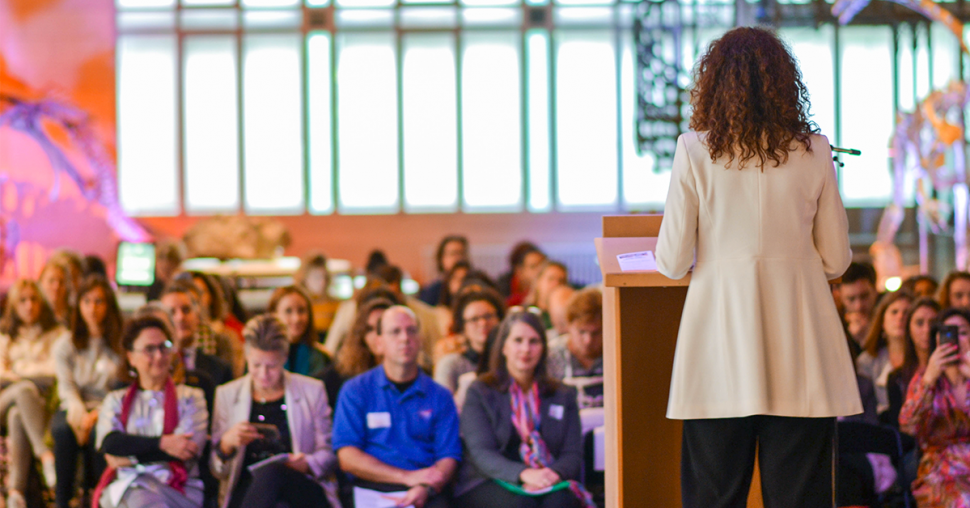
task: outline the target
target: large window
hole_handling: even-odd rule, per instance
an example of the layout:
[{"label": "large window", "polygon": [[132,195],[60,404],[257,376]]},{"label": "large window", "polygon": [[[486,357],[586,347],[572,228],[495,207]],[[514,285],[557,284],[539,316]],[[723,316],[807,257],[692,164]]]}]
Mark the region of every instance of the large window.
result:
[{"label": "large window", "polygon": [[[635,4],[624,0],[117,0],[118,113],[120,190],[124,208],[135,215],[215,214],[242,211],[252,214],[329,214],[595,211],[614,212],[662,209],[670,174],[656,168],[651,154],[638,152],[635,141],[635,53],[631,28]],[[811,95],[814,118],[832,143],[864,150],[862,158],[848,158],[840,179],[848,206],[882,206],[891,192],[888,143],[893,127],[893,100],[904,109],[957,74],[957,40],[943,30],[915,33],[903,27],[898,33],[899,61],[892,63],[893,32],[889,27],[782,28],[781,32],[798,58]],[[689,34],[682,57],[688,69],[720,29]]]}]

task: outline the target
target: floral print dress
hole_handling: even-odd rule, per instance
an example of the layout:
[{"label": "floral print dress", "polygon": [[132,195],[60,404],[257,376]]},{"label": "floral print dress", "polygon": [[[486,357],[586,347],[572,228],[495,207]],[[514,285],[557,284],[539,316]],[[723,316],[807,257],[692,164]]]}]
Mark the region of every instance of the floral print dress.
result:
[{"label": "floral print dress", "polygon": [[[937,507],[970,508],[970,400],[958,401],[951,389],[951,382],[943,374],[933,386],[928,387],[922,382],[923,372],[921,368],[910,381],[907,396],[899,417],[901,429],[915,436],[923,452],[916,478],[912,485],[912,492],[919,507]],[[967,393],[970,394],[970,380],[967,380]]]}]

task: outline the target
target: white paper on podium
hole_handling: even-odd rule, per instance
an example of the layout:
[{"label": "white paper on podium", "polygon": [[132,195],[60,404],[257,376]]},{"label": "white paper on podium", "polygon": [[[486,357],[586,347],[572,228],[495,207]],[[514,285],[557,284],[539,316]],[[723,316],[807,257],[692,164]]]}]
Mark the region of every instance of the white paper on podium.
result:
[{"label": "white paper on podium", "polygon": [[652,251],[641,251],[637,252],[626,253],[617,255],[617,259],[619,263],[621,271],[657,271],[656,260]]},{"label": "white paper on podium", "polygon": [[[406,495],[406,491],[396,492],[380,492],[375,490],[358,487],[354,487],[354,502],[356,508],[392,508],[397,507],[397,502]],[[414,508],[413,504],[405,508]]]}]

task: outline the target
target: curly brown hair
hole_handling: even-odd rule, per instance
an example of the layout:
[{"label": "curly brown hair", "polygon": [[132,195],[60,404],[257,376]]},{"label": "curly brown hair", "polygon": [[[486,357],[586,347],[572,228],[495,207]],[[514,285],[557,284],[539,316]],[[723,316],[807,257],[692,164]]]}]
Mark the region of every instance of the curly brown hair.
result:
[{"label": "curly brown hair", "polygon": [[368,301],[360,307],[357,313],[353,327],[335,357],[335,368],[340,375],[347,379],[363,373],[377,366],[379,359],[368,347],[364,338],[371,329],[367,321],[372,312],[378,310],[384,311],[396,305],[392,300],[381,298],[375,298]]},{"label": "curly brown hair", "polygon": [[731,30],[710,44],[707,52],[696,65],[690,94],[693,110],[689,127],[695,131],[707,131],[706,142],[712,162],[723,156],[728,157],[727,168],[737,157],[740,170],[752,159],[757,159],[761,168],[770,160],[777,166],[786,163],[794,141],[811,151],[810,135],[820,131],[816,123],[809,119],[809,94],[795,59],[786,44],[773,32],[763,28],[741,27]]}]

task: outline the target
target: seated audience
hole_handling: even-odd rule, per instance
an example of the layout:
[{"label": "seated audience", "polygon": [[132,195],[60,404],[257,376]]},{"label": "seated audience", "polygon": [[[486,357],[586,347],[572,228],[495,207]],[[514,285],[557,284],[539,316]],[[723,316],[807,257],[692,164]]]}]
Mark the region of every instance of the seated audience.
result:
[{"label": "seated audience", "polygon": [[937,299],[943,309],[953,307],[970,308],[970,273],[963,271],[952,271],[947,275],[938,291]]},{"label": "seated audience", "polygon": [[377,331],[377,324],[385,310],[395,305],[392,301],[385,298],[374,298],[366,301],[361,308],[350,334],[344,345],[337,354],[334,364],[330,366],[324,374],[323,379],[328,395],[328,400],[332,408],[335,408],[340,390],[346,381],[372,369],[381,363],[380,343]]},{"label": "seated audience", "polygon": [[139,508],[161,506],[172,508],[199,508],[204,502],[203,482],[199,477],[198,461],[207,442],[208,413],[202,391],[182,384],[184,371],[174,352],[174,334],[166,320],[157,315],[143,314],[128,322],[122,337],[126,367],[133,378],[129,388],[109,392],[100,408],[97,426],[97,443],[108,465],[96,489],[92,505],[104,508]]},{"label": "seated audience", "polygon": [[37,284],[30,280],[20,279],[10,288],[6,305],[0,323],[0,416],[7,429],[8,463],[7,508],[20,508],[26,506],[24,497],[32,455],[40,460],[47,485],[53,488],[57,484],[54,456],[45,439],[49,415],[46,408],[46,400],[55,382],[55,364],[52,352],[54,343],[69,336],[69,332],[59,322]]},{"label": "seated audience", "polygon": [[342,470],[350,475],[355,489],[365,488],[385,492],[400,506],[413,505],[418,508],[449,507],[450,494],[446,491],[462,455],[457,413],[450,393],[421,371],[417,363],[421,348],[417,319],[412,310],[402,306],[394,306],[385,311],[377,325],[383,358],[381,365],[347,382],[340,391],[334,424],[333,447],[337,452]]},{"label": "seated audience", "polygon": [[[419,295],[420,300],[429,305],[434,306],[442,303],[442,292],[449,278],[447,275],[457,263],[462,261],[469,262],[468,241],[466,237],[459,235],[448,235],[441,240],[438,246],[435,257],[439,278],[423,288]],[[446,302],[445,307],[451,307]]]},{"label": "seated audience", "polygon": [[541,264],[546,260],[546,256],[534,243],[523,241],[515,245],[509,255],[510,270],[498,279],[500,293],[506,298],[506,306],[512,306],[521,305],[524,300],[530,292],[532,284],[536,277]]},{"label": "seated audience", "polygon": [[56,470],[59,480],[55,493],[57,508],[67,508],[76,493],[76,478],[79,453],[83,453],[84,488],[93,487],[106,466],[104,460],[95,447],[98,410],[104,398],[119,382],[118,374],[123,362],[122,331],[122,318],[113,289],[101,275],[91,275],[84,279],[78,291],[78,301],[73,318],[74,326],[71,335],[60,339],[53,347],[60,410],[52,418],[51,431],[54,444]]},{"label": "seated audience", "polygon": [[460,344],[459,350],[442,356],[436,363],[434,373],[434,380],[445,387],[453,394],[457,391],[459,377],[463,374],[476,371],[490,333],[497,327],[504,315],[504,308],[500,296],[492,290],[470,287],[459,294],[454,306],[452,332]]},{"label": "seated audience", "polygon": [[[221,480],[219,507],[275,508],[280,501],[290,508],[309,507],[340,507],[334,476],[337,466],[337,460],[330,445],[331,431],[331,411],[323,384],[318,380],[283,370],[291,344],[284,324],[274,314],[265,314],[252,319],[244,329],[245,353],[249,374],[218,388],[212,426],[213,453],[211,459],[212,472]],[[266,459],[286,454],[284,459],[250,471],[250,467]]]},{"label": "seated audience", "polygon": [[[930,355],[925,369],[919,370],[910,382],[905,402],[899,417],[901,429],[915,436],[923,452],[920,460],[916,479],[912,484],[912,493],[920,507],[964,507],[970,505],[970,476],[966,475],[970,467],[970,414],[966,402],[970,386],[970,312],[963,308],[949,308],[941,312],[933,328]],[[958,326],[958,344],[940,343],[940,326]]]},{"label": "seated audience", "polygon": [[542,318],[547,330],[552,328],[551,319],[548,312],[550,295],[555,288],[564,285],[568,285],[568,269],[561,263],[547,259],[541,266],[537,276],[528,296],[523,303],[523,305],[536,307],[542,311]]},{"label": "seated audience", "polygon": [[329,290],[331,282],[327,264],[327,258],[321,253],[311,253],[302,260],[300,268],[294,276],[295,284],[304,288],[310,297],[317,342],[323,342],[330,327],[341,302],[330,295]]},{"label": "seated audience", "polygon": [[890,373],[887,384],[887,394],[889,402],[889,406],[884,423],[898,429],[899,425],[899,416],[909,384],[916,372],[925,369],[930,353],[930,330],[941,309],[939,305],[934,299],[927,297],[921,297],[913,303],[906,315],[905,326],[905,342],[904,357],[902,365]]},{"label": "seated audience", "polygon": [[[175,330],[175,353],[180,355],[186,371],[204,377],[210,378],[214,387],[233,380],[233,371],[226,357],[233,358],[227,344],[228,338],[215,334],[204,324],[195,286],[185,281],[176,281],[166,289],[161,296],[161,302],[169,311]],[[203,343],[216,345],[217,352],[222,353],[218,357],[204,352]],[[208,393],[205,400],[211,400]]]},{"label": "seated audience", "polygon": [[578,378],[600,378],[599,382],[587,387],[582,387],[583,395],[580,399],[582,407],[603,407],[603,343],[602,294],[598,289],[590,288],[576,293],[567,309],[568,331],[568,338],[565,344],[549,348],[548,365],[548,372],[551,377],[560,381]]},{"label": "seated audience", "polygon": [[318,336],[314,323],[315,315],[311,312],[312,306],[311,299],[305,290],[298,286],[290,286],[278,288],[272,293],[268,304],[267,312],[273,314],[285,325],[290,344],[288,355],[284,366],[285,370],[306,376],[321,377],[326,369],[331,363],[331,358],[317,340]]},{"label": "seated audience", "polygon": [[935,278],[929,275],[918,275],[907,278],[901,285],[900,290],[908,292],[912,294],[917,298],[930,297],[935,297],[938,290],[939,284]]},{"label": "seated audience", "polygon": [[893,370],[902,366],[904,358],[905,344],[905,322],[906,314],[912,302],[912,296],[903,292],[888,293],[882,300],[876,311],[862,352],[856,360],[856,369],[858,373],[869,378],[874,383],[877,399],[877,411],[880,415],[888,409],[889,405],[887,390],[888,376]]},{"label": "seated audience", "polygon": [[838,287],[838,291],[844,320],[848,325],[849,331],[859,346],[864,347],[877,297],[875,270],[871,264],[852,262],[842,277],[842,282]]},{"label": "seated audience", "polygon": [[234,376],[242,375],[243,365],[241,326],[238,332],[227,325],[227,317],[232,316],[231,320],[235,322],[235,317],[228,312],[221,283],[215,276],[201,272],[191,271],[179,275],[175,279],[189,281],[196,287],[203,324],[202,330],[209,330],[201,334],[199,344],[207,354],[219,356],[228,362],[233,368]]},{"label": "seated audience", "polygon": [[163,291],[174,279],[179,270],[184,259],[184,248],[181,243],[173,240],[164,240],[157,243],[155,247],[155,268],[154,281],[148,288],[146,295],[146,299],[150,302],[160,299]]},{"label": "seated audience", "polygon": [[[579,483],[583,460],[581,425],[575,390],[560,384],[547,375],[546,364],[547,347],[545,329],[538,316],[527,311],[511,312],[501,324],[489,361],[489,371],[471,385],[461,416],[461,432],[465,453],[460,476],[455,489],[458,505],[469,508],[490,508],[498,506],[562,508],[567,507],[595,507],[590,496]],[[530,493],[552,488],[548,492],[537,495]]]},{"label": "seated audience", "polygon": [[550,293],[548,313],[552,327],[546,331],[549,342],[550,349],[556,346],[564,344],[568,338],[568,329],[569,325],[567,317],[568,307],[570,302],[576,291],[572,286],[566,284],[555,287]]},{"label": "seated audience", "polygon": [[53,309],[55,316],[64,326],[69,327],[71,316],[73,291],[77,288],[72,285],[71,271],[67,264],[52,257],[46,262],[38,279],[38,284],[45,298]]},{"label": "seated audience", "polygon": [[371,277],[367,279],[363,287],[356,291],[353,298],[341,302],[327,336],[325,348],[335,359],[346,338],[358,317],[358,311],[368,300],[376,298],[385,298],[391,300],[395,305],[404,303],[403,296],[389,287],[383,280]]},{"label": "seated audience", "polygon": [[82,259],[82,265],[83,269],[82,274],[82,283],[84,278],[90,275],[98,275],[106,279],[108,278],[107,267],[104,261],[99,255],[89,254]]},{"label": "seated audience", "polygon": [[68,274],[71,299],[72,305],[74,302],[73,298],[74,294],[73,291],[79,287],[82,281],[84,273],[84,267],[83,256],[78,252],[74,250],[66,248],[58,248],[51,252],[48,261],[53,263],[62,265],[67,268]]}]

